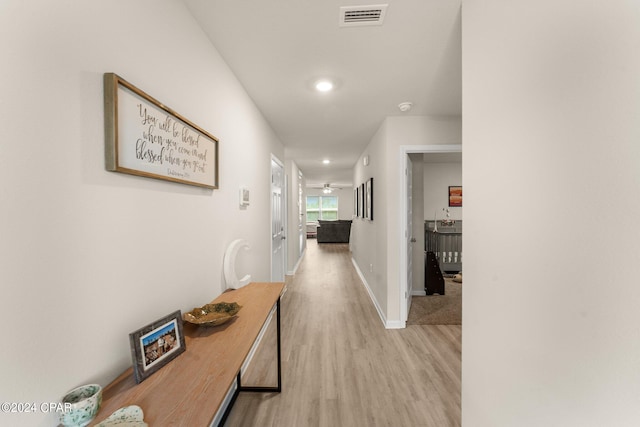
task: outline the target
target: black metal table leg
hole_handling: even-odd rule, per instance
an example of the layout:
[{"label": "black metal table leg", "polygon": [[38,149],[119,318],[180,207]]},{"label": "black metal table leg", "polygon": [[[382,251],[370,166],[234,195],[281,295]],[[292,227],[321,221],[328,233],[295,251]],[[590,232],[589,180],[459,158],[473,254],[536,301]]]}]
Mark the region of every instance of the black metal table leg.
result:
[{"label": "black metal table leg", "polygon": [[238,372],[236,379],[236,388],[229,404],[220,420],[220,426],[224,426],[225,423],[240,392],[281,392],[282,388],[281,377],[281,341],[280,298],[278,298],[276,305],[276,317],[277,339],[277,387],[258,387],[254,386],[248,387],[242,386],[241,376],[242,372]]},{"label": "black metal table leg", "polygon": [[277,338],[277,387],[269,387],[253,386],[249,387],[241,386],[240,382],[240,378],[238,376],[238,383],[240,391],[255,392],[281,392],[281,343],[280,310],[280,298],[278,298],[276,306],[276,316]]}]

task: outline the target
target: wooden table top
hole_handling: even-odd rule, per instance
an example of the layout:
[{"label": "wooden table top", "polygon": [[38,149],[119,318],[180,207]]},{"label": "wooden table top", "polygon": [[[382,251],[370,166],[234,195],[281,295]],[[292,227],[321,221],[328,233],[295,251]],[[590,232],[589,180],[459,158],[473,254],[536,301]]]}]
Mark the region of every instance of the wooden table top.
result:
[{"label": "wooden table top", "polygon": [[132,367],[128,369],[104,389],[102,406],[92,425],[101,422],[119,408],[135,404],[143,409],[145,422],[152,426],[208,426],[219,409],[231,384],[235,381],[237,375],[271,310],[284,290],[284,283],[252,283],[239,289],[224,293],[211,302],[236,302],[243,307],[234,319],[222,325],[214,327],[198,327],[185,321],[183,329],[185,337],[186,351],[139,384],[135,383]]}]

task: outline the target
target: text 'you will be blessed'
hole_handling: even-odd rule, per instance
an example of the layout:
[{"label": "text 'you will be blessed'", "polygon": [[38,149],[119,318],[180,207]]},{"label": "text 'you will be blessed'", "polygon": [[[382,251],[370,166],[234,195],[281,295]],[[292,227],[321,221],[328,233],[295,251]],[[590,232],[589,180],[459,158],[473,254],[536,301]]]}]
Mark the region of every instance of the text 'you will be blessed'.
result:
[{"label": "text 'you will be blessed'", "polygon": [[147,163],[167,166],[170,171],[190,171],[196,173],[206,173],[208,149],[200,146],[201,135],[167,115],[161,118],[148,111],[144,105],[137,104],[142,126],[142,135],[136,140],[136,159]]}]

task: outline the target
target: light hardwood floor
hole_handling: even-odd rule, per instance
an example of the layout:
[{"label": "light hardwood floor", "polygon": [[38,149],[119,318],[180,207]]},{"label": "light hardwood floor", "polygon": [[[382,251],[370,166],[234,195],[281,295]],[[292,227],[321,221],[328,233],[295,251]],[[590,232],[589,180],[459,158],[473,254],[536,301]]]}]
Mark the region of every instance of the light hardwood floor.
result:
[{"label": "light hardwood floor", "polygon": [[[295,276],[287,281],[287,291],[282,300],[281,332],[282,336],[282,393],[241,393],[227,421],[226,426],[295,427],[318,426],[344,427],[361,426],[424,426],[443,427],[460,425],[461,365],[461,326],[410,326],[402,330],[386,330],[352,264],[347,244],[318,244],[311,238],[304,258]],[[242,380],[244,385],[276,385],[275,342],[275,321]]]}]

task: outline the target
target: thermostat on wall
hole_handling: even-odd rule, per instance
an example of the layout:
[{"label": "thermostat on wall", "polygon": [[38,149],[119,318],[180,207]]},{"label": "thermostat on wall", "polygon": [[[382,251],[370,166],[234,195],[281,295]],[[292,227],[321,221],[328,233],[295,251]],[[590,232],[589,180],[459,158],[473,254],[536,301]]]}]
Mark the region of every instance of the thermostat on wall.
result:
[{"label": "thermostat on wall", "polygon": [[240,207],[244,207],[249,205],[250,203],[250,193],[248,188],[242,187],[241,186],[239,194],[240,198]]}]

